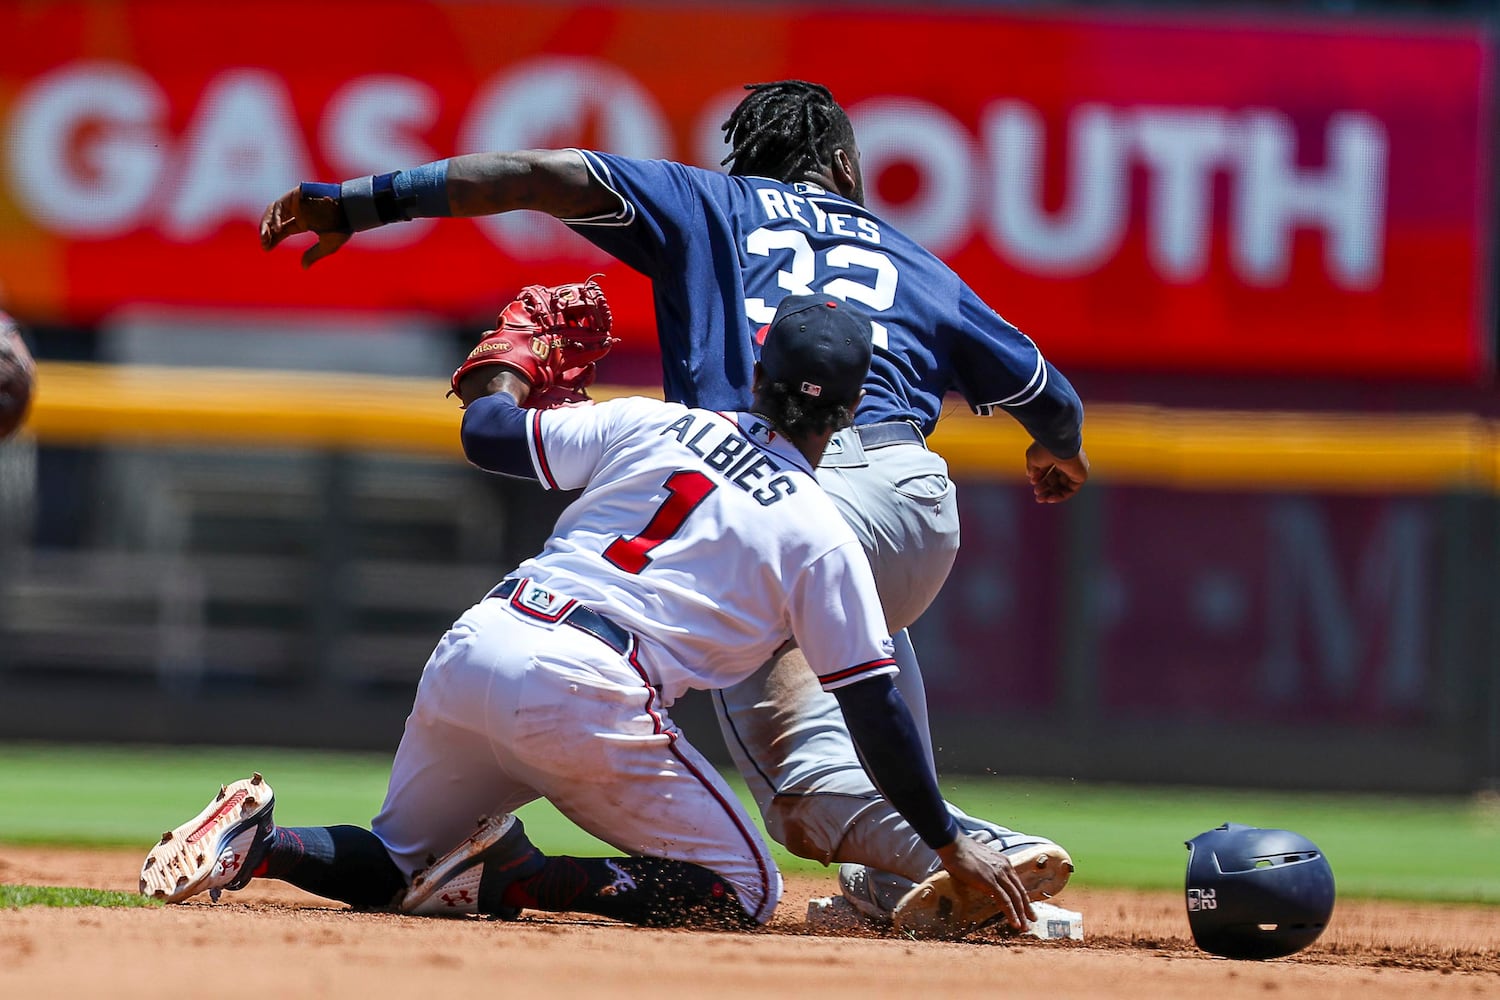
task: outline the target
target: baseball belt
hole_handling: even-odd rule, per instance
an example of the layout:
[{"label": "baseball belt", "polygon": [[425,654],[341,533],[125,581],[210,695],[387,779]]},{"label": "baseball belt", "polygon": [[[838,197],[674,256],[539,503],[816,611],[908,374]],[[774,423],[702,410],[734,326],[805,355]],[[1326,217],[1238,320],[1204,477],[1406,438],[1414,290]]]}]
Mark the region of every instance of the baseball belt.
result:
[{"label": "baseball belt", "polygon": [[602,614],[575,602],[559,617],[553,617],[539,612],[511,599],[522,585],[528,581],[517,579],[506,579],[487,596],[508,599],[511,607],[533,618],[554,623],[561,622],[587,633],[610,647],[622,656],[627,655],[632,645],[633,637],[629,631]]},{"label": "baseball belt", "polygon": [[869,450],[901,443],[914,443],[925,446],[925,440],[919,428],[909,421],[901,420],[858,425],[854,428],[864,449]]}]

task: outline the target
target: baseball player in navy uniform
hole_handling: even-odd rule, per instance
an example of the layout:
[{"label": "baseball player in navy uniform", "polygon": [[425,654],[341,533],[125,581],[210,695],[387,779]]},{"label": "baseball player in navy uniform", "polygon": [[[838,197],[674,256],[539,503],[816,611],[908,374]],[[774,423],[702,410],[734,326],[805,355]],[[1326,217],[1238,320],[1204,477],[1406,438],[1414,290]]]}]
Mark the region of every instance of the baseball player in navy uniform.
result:
[{"label": "baseball player in navy uniform", "polygon": [[[816,475],[867,551],[894,641],[901,687],[931,755],[920,669],[905,630],[932,602],[951,568],[958,544],[959,511],[944,460],[925,446],[949,391],[957,391],[978,413],[1009,412],[1034,438],[1023,460],[1036,500],[1051,504],[1071,497],[1088,478],[1079,396],[1030,339],[981,300],[949,267],[865,207],[858,148],[848,117],[825,87],[800,81],[756,84],[724,125],[730,149],[728,175],[664,160],[648,161],[577,149],[467,155],[339,184],[303,184],[267,207],[260,231],[267,251],[298,232],[319,234],[302,258],[305,267],[334,252],[357,231],[416,217],[478,216],[529,208],[549,213],[653,281],[666,398],[692,406],[731,410],[748,405],[762,330],[787,295],[820,294],[857,305],[870,317],[874,354],[855,426],[832,436]],[[861,767],[835,698],[812,683],[796,649],[768,661],[761,673],[714,695],[728,744],[773,836],[797,855],[842,864],[844,896],[869,916],[882,920],[911,886],[939,868],[939,859],[871,783]],[[962,831],[1004,853],[1049,843],[949,808]]]},{"label": "baseball player in navy uniform", "polygon": [[[523,908],[582,911],[645,925],[755,926],[769,920],[781,893],[781,880],[766,844],[722,778],[672,723],[667,708],[683,691],[734,685],[753,675],[778,647],[795,637],[816,685],[839,705],[876,782],[958,884],[1016,927],[1036,916],[1027,900],[1054,889],[1067,856],[1037,848],[1018,865],[964,837],[941,799],[916,726],[892,679],[897,670],[873,577],[862,547],[814,476],[814,468],[830,438],[851,421],[871,359],[870,319],[827,295],[786,297],[774,313],[753,378],[751,409],[716,411],[641,398],[540,410],[523,405],[557,376],[496,330],[454,375],[454,389],[466,405],[461,436],[468,459],[488,471],[536,479],[547,489],[581,489],[541,553],[525,562],[452,625],[426,664],[374,828],[277,828],[272,821],[273,794],[259,774],[225,788],[198,816],[165,835],[142,866],[141,892],[175,902],[205,890],[242,887],[252,876],[275,877],[356,906],[390,906],[411,914],[515,916]],[[545,796],[579,826],[629,855],[617,858],[548,857],[530,843],[512,810]]]}]

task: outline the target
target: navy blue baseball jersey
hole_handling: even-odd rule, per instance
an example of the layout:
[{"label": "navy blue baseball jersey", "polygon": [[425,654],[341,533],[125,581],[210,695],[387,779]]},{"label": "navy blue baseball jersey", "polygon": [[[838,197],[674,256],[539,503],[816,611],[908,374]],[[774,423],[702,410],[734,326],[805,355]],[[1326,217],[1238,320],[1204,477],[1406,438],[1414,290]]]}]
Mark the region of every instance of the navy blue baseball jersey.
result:
[{"label": "navy blue baseball jersey", "polygon": [[758,343],[782,298],[789,294],[826,294],[856,303],[872,317],[875,352],[856,423],[911,419],[928,435],[935,428],[946,392],[956,389],[978,413],[1001,407],[1015,416],[1037,440],[1059,457],[1071,457],[1081,448],[1081,405],[1070,383],[1043,358],[1036,345],[986,304],[942,261],[862,206],[813,184],[734,176],[663,160],[641,160],[593,151],[579,151],[596,179],[619,197],[619,209],[608,215],[567,221],[576,232],[653,281],[666,398],[694,407],[730,411],[748,407]]}]

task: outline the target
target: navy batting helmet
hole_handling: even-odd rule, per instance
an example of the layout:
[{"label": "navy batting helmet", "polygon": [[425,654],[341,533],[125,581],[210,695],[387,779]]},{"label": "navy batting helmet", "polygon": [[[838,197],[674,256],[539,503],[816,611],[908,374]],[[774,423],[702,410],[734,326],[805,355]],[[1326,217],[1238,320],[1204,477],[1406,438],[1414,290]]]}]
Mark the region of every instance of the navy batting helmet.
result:
[{"label": "navy batting helmet", "polygon": [[1186,841],[1189,852],[1186,876],[1186,902],[1189,922],[1196,945],[1210,953],[1234,959],[1268,959],[1292,954],[1311,944],[1323,932],[1334,907],[1335,891],[1332,871],[1322,852],[1307,838],[1289,831],[1228,823]]}]

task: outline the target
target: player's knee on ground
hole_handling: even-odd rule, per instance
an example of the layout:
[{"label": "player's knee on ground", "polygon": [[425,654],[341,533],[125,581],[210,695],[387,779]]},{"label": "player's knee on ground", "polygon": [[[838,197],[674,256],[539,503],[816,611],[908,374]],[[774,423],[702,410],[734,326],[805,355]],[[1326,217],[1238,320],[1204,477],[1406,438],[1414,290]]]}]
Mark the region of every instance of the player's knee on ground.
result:
[{"label": "player's knee on ground", "polygon": [[775,796],[763,817],[770,836],[793,855],[827,864],[833,862],[838,847],[857,814],[867,803],[851,803],[839,796],[815,794]]}]

